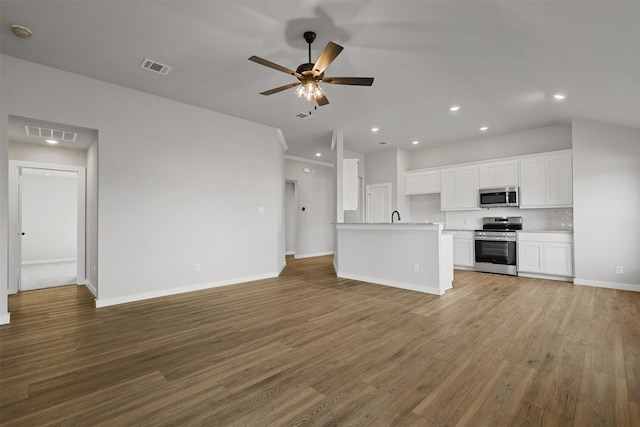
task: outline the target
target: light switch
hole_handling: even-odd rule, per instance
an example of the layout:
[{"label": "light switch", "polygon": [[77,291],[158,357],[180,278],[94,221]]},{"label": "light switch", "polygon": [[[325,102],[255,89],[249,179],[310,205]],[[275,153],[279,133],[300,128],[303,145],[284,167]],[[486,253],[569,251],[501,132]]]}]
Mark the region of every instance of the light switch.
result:
[{"label": "light switch", "polygon": [[258,211],[260,214],[264,214],[265,213],[265,209],[264,207],[260,207],[259,206]]}]

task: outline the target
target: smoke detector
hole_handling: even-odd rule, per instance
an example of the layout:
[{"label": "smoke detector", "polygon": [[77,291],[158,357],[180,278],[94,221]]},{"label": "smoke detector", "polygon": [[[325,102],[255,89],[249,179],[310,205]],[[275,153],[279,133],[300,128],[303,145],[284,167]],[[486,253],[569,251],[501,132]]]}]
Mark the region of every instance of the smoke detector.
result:
[{"label": "smoke detector", "polygon": [[11,30],[14,35],[19,38],[26,39],[31,37],[33,33],[32,32],[32,31],[25,27],[20,25],[11,25]]}]

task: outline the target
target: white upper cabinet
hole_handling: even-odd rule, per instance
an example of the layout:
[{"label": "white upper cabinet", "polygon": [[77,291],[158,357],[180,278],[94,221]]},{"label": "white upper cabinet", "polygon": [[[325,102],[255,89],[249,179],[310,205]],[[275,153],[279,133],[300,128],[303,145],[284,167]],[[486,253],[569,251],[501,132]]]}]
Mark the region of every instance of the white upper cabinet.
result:
[{"label": "white upper cabinet", "polygon": [[491,163],[480,165],[478,167],[479,185],[479,189],[488,188],[514,186],[519,186],[519,163],[516,159],[512,161],[508,161]]},{"label": "white upper cabinet", "polygon": [[439,169],[434,171],[426,171],[405,173],[405,195],[429,194],[434,193],[440,193],[440,173]]},{"label": "white upper cabinet", "polygon": [[553,154],[522,159],[520,163],[520,208],[572,207],[572,190],[573,186],[572,179],[572,154],[566,153]]},{"label": "white upper cabinet", "polygon": [[441,210],[467,210],[478,209],[478,171],[477,167],[464,167],[460,168],[446,169],[441,171]]},{"label": "white upper cabinet", "polygon": [[572,161],[572,154],[561,154],[563,155],[549,156],[546,157],[547,177],[547,195],[546,202],[547,206],[572,206],[573,202]]}]

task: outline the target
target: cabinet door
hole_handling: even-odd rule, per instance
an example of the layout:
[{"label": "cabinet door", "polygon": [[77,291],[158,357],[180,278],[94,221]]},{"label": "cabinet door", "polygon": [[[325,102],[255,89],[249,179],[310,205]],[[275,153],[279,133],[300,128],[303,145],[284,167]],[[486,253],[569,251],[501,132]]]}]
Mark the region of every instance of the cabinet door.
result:
[{"label": "cabinet door", "polygon": [[454,265],[460,266],[471,267],[475,266],[474,245],[474,241],[470,239],[457,239],[453,238],[454,248]]},{"label": "cabinet door", "polygon": [[460,169],[456,171],[456,208],[478,208],[477,168],[468,168],[466,169]]},{"label": "cabinet door", "polygon": [[548,156],[546,159],[546,176],[547,180],[546,195],[546,205],[551,206],[572,206],[572,154],[563,154],[555,156]]},{"label": "cabinet door", "polygon": [[519,186],[519,169],[517,161],[507,161],[509,162],[490,163],[492,164],[480,165],[478,168],[479,178],[479,188],[487,188],[513,186]]},{"label": "cabinet door", "polygon": [[522,242],[518,242],[517,267],[518,271],[534,273],[544,273],[544,258],[543,254],[544,246],[543,242]]},{"label": "cabinet door", "polygon": [[429,172],[422,172],[421,174],[422,188],[422,192],[425,194],[440,193],[440,171],[431,171]]},{"label": "cabinet door", "polygon": [[555,275],[573,277],[573,262],[572,245],[568,243],[544,243],[544,259],[545,273]]},{"label": "cabinet door", "polygon": [[414,173],[410,174],[405,174],[405,195],[421,194],[423,188],[422,181],[422,177],[420,173]]},{"label": "cabinet door", "polygon": [[456,209],[456,174],[455,170],[448,170],[446,171],[442,171],[441,176],[441,210]]},{"label": "cabinet door", "polygon": [[546,170],[544,156],[522,160],[520,166],[520,203],[521,207],[543,207],[546,203]]}]

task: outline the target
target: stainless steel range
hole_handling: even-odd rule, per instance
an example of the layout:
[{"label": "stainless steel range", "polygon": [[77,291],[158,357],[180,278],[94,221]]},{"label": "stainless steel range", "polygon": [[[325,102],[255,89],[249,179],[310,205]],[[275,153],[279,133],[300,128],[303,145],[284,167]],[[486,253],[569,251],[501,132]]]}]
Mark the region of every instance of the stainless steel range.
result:
[{"label": "stainless steel range", "polygon": [[512,275],[517,275],[516,251],[516,231],[522,229],[523,217],[483,217],[483,230],[476,230],[474,234],[475,246],[475,265],[476,271]]}]

